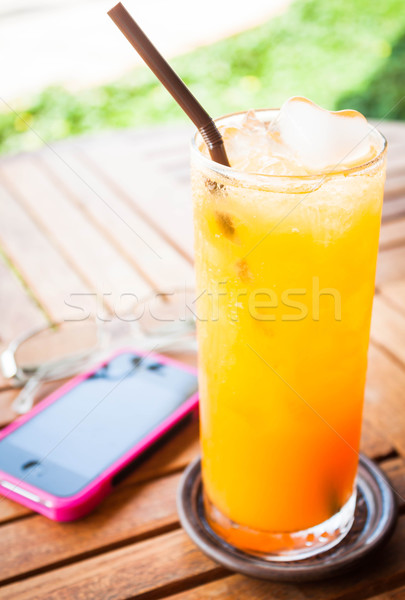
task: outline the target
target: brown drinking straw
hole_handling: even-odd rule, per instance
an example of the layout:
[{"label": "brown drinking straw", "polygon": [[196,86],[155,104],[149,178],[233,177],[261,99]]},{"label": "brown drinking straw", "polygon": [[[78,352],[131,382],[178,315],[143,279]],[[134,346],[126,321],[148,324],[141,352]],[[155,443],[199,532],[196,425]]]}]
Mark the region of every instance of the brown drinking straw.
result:
[{"label": "brown drinking straw", "polygon": [[208,148],[212,160],[223,165],[230,166],[229,162],[221,135],[212,119],[183,82],[158,51],[120,2],[107,13],[148,66],[173,97],[199,130]]}]

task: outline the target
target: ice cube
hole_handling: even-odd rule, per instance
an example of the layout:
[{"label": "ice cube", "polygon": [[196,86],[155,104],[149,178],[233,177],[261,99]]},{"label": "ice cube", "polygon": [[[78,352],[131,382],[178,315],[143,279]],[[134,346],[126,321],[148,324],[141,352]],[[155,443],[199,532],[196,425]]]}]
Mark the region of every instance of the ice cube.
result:
[{"label": "ice cube", "polygon": [[246,114],[242,122],[242,126],[244,130],[256,131],[263,132],[266,130],[266,124],[261,120],[257,117],[256,112],[251,108]]},{"label": "ice cube", "polygon": [[252,160],[269,155],[269,137],[264,123],[258,119],[253,110],[250,110],[241,123],[230,126],[220,126],[220,131],[223,136],[229,160],[232,167],[245,171],[249,171]]},{"label": "ice cube", "polygon": [[373,150],[370,140],[371,129],[364,116],[353,110],[348,110],[333,112],[324,109],[304,97],[292,97],[285,102],[271,127],[274,136],[279,134],[281,142],[285,145],[297,161],[305,166],[313,172],[349,167],[370,158]]},{"label": "ice cube", "polygon": [[220,131],[223,136],[225,145],[230,163],[233,168],[243,171],[261,173],[267,172],[268,168],[272,171],[271,165],[277,162],[278,149],[285,151],[285,148],[269,134],[266,123],[258,117],[254,110],[249,110],[240,123],[236,123],[219,127]]}]

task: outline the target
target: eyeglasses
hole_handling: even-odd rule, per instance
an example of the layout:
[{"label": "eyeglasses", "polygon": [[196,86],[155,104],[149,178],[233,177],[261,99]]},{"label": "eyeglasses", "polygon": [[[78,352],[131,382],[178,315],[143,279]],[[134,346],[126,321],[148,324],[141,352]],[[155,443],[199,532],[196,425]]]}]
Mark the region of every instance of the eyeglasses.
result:
[{"label": "eyeglasses", "polygon": [[27,412],[33,406],[38,387],[44,382],[62,379],[77,374],[108,351],[123,345],[130,344],[142,350],[152,350],[169,353],[197,351],[195,331],[195,292],[188,288],[162,293],[156,293],[135,304],[133,309],[121,317],[106,315],[102,318],[89,318],[79,321],[65,321],[30,331],[14,339],[0,356],[0,369],[4,377],[10,381],[14,387],[23,387],[13,404],[13,409],[20,414]]}]

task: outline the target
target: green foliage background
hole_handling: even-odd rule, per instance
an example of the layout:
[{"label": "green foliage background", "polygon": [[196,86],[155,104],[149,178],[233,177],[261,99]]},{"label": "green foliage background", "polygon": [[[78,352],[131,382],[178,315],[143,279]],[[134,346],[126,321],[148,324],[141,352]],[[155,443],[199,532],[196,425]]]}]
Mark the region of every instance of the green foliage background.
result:
[{"label": "green foliage background", "polygon": [[[356,108],[371,118],[405,119],[405,0],[386,0],[378,2],[367,0],[296,0],[285,13],[256,28],[177,58],[171,63],[208,111],[215,116],[236,110],[280,105],[290,95],[305,95],[328,109]],[[134,127],[184,120],[184,115],[168,94],[147,69],[140,66],[124,79],[75,94],[61,88],[47,88],[27,106],[18,109],[21,118],[10,110],[0,113],[0,152],[13,152],[35,148],[42,143],[73,135],[113,128]]]}]

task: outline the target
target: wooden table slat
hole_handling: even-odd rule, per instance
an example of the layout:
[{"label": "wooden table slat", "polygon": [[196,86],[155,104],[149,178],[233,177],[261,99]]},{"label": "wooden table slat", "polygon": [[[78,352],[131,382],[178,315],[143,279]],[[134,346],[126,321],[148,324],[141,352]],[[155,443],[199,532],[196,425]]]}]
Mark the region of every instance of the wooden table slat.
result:
[{"label": "wooden table slat", "polygon": [[386,201],[389,201],[394,198],[403,198],[405,195],[405,175],[402,171],[402,173],[398,173],[392,178],[387,180],[385,187],[384,196]]},{"label": "wooden table slat", "polygon": [[[36,299],[53,320],[62,320],[65,311],[64,300],[71,291],[86,292],[90,290],[78,275],[60,254],[46,236],[37,226],[32,217],[4,187],[2,175],[6,167],[0,167],[0,243],[9,258],[20,273]],[[34,318],[31,326],[35,326]]]},{"label": "wooden table slat", "polygon": [[[165,597],[207,580],[217,578],[221,580],[210,585],[208,591],[203,588],[177,596],[179,598],[214,598],[216,585],[222,586],[226,572],[201,553],[181,529],[167,534],[67,566],[0,588],[0,598],[12,598],[16,600],[36,600],[42,598],[64,600],[72,598],[107,598],[111,600],[132,599],[154,593],[154,597]],[[363,568],[352,575],[333,579],[322,583],[293,585],[244,579],[249,600],[255,598],[255,588],[264,586],[269,597],[290,598],[318,598],[324,600],[352,600],[356,597],[366,598],[371,595],[401,585],[405,580],[405,515],[400,520],[390,545]],[[230,598],[240,598],[237,588],[232,588]]]},{"label": "wooden table slat", "polygon": [[175,498],[180,475],[177,474],[135,486],[120,486],[88,517],[68,524],[53,522],[38,515],[1,526],[2,544],[9,549],[2,557],[0,564],[0,581],[4,581],[69,561],[71,556],[82,557],[126,543],[155,535],[159,532],[178,527],[178,519]]},{"label": "wooden table slat", "polygon": [[399,280],[386,283],[379,287],[379,291],[386,300],[393,306],[398,310],[404,314],[405,312],[405,280]]},{"label": "wooden table slat", "polygon": [[396,451],[405,457],[405,417],[404,404],[405,372],[402,366],[393,361],[384,351],[371,345],[369,353],[369,365],[368,369],[364,411],[370,421],[383,432],[394,447]]},{"label": "wooden table slat", "polygon": [[405,315],[388,303],[382,295],[376,295],[374,299],[371,328],[371,339],[381,347],[383,347],[400,362],[405,366]]},{"label": "wooden table slat", "polygon": [[369,600],[403,600],[405,597],[405,586],[401,586],[401,587],[391,591],[380,594],[378,596],[374,596]]},{"label": "wooden table slat", "polygon": [[13,600],[36,600],[42,598],[63,600],[74,598],[107,598],[111,600],[131,598],[156,590],[165,591],[167,595],[171,590],[176,591],[176,585],[184,582],[203,581],[202,576],[225,572],[200,552],[181,529],[146,541],[133,544],[117,550],[31,578],[0,588],[0,598],[13,598]]},{"label": "wooden table slat", "polygon": [[[40,155],[40,164],[59,187],[63,187],[71,199],[115,246],[122,256],[125,256],[128,260],[150,284],[153,289],[167,289],[168,287],[190,285],[195,281],[192,266],[173,247],[160,237],[152,227],[133,210],[133,203],[128,203],[107,186],[87,163],[86,155],[72,143],[71,146],[63,146],[56,155],[46,149]],[[188,222],[180,227],[189,227]]]},{"label": "wooden table slat", "polygon": [[[4,344],[16,336],[21,334],[33,327],[45,326],[48,322],[46,316],[33,299],[22,286],[20,282],[0,255],[0,312],[1,316],[0,327],[0,343]],[[4,384],[0,374],[0,390]]]},{"label": "wooden table slat", "polygon": [[[135,271],[111,244],[106,240],[71,202],[60,189],[51,182],[37,166],[32,158],[24,156],[8,163],[6,177],[3,167],[3,177],[11,193],[19,196],[20,200],[34,217],[39,228],[43,230],[61,254],[73,267],[89,287],[100,295],[112,294],[116,296],[124,292],[134,292],[139,298],[145,295],[152,289]],[[105,295],[105,301],[114,310],[114,299]],[[22,169],[24,173],[24,179],[17,176]],[[32,195],[32,189],[36,189],[36,194]],[[70,292],[75,293],[74,287]]]},{"label": "wooden table slat", "polygon": [[382,552],[378,554],[361,569],[356,571],[351,575],[332,579],[319,583],[310,583],[297,585],[263,581],[248,579],[240,575],[233,575],[176,595],[172,596],[170,600],[207,600],[211,599],[231,600],[242,598],[253,600],[352,600],[358,598],[363,600],[388,589],[396,588],[405,582],[405,517],[401,517],[398,527],[389,546]]},{"label": "wooden table slat", "polygon": [[382,221],[383,225],[388,222],[392,221],[398,218],[405,216],[405,197],[404,196],[397,198],[386,201],[384,201],[382,212]]},{"label": "wooden table slat", "polygon": [[398,246],[400,247],[389,248],[379,253],[377,264],[376,283],[378,287],[385,283],[401,279],[405,279],[405,246]]},{"label": "wooden table slat", "polygon": [[404,146],[405,122],[390,120],[374,119],[370,121],[374,127],[375,127],[387,138],[388,142],[388,147],[399,144],[399,145]]},{"label": "wooden table slat", "polygon": [[[83,145],[83,149],[87,155],[89,166],[91,161],[94,170],[115,193],[130,201],[138,212],[160,235],[189,260],[193,255],[192,207],[190,197],[190,185],[188,181],[179,180],[176,173],[167,172],[163,175],[160,171],[160,165],[158,160],[152,162],[145,151],[136,156],[129,152],[128,146],[117,141],[112,145],[89,144]],[[188,143],[188,135],[184,134],[184,140],[185,148]],[[182,227],[186,222],[187,226]]]},{"label": "wooden table slat", "polygon": [[384,223],[381,228],[380,241],[380,251],[392,247],[396,246],[405,245],[405,217],[400,217],[393,221],[389,221]]}]

